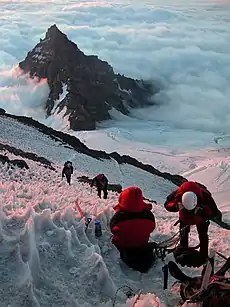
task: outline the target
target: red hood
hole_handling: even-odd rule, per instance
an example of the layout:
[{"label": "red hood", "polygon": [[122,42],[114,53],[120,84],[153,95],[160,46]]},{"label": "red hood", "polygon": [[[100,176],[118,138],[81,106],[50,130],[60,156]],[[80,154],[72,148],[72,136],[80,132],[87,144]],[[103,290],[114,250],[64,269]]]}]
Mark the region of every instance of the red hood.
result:
[{"label": "red hood", "polygon": [[151,210],[152,208],[153,207],[149,204],[146,204],[143,200],[142,190],[137,187],[133,186],[128,188],[127,188],[123,191],[121,193],[119,197],[119,202],[114,208],[115,211],[117,212],[121,210],[132,212],[138,212],[142,211],[146,209]]}]

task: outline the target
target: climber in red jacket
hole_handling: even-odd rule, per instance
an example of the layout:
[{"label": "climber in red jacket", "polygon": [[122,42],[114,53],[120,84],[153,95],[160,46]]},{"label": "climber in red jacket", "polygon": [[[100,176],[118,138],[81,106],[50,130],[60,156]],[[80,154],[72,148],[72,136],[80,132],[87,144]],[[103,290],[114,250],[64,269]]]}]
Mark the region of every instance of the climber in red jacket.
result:
[{"label": "climber in red jacket", "polygon": [[114,207],[115,213],[110,222],[110,227],[113,234],[112,243],[116,246],[120,253],[121,258],[127,265],[135,270],[142,272],[147,272],[152,265],[155,259],[153,249],[154,243],[148,243],[150,235],[155,228],[155,218],[151,210],[153,205],[147,204],[143,201],[142,191],[138,187],[132,186],[121,192],[118,204]]},{"label": "climber in red jacket", "polygon": [[101,194],[103,190],[104,195],[104,199],[107,199],[108,195],[108,181],[107,177],[103,174],[98,174],[97,176],[92,179],[91,183],[91,187],[93,187],[95,185],[97,188],[99,198],[101,198]]},{"label": "climber in red jacket", "polygon": [[196,225],[199,237],[200,243],[200,252],[199,254],[200,258],[198,266],[202,265],[206,260],[208,256],[208,228],[211,220],[215,221],[217,220],[221,221],[222,217],[221,213],[218,209],[214,200],[210,192],[202,185],[196,182],[191,181],[187,181],[182,184],[178,189],[174,191],[168,196],[166,201],[164,205],[167,211],[174,212],[179,212],[179,218],[181,234],[180,241],[180,247],[188,248],[188,241],[190,229],[190,225]]}]

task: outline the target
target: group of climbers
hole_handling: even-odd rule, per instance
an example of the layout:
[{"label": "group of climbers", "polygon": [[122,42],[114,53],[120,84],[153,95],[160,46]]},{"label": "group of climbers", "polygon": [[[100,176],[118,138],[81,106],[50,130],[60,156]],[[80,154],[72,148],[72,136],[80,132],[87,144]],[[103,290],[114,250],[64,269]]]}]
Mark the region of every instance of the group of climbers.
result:
[{"label": "group of climbers", "polygon": [[[184,183],[169,195],[168,195],[164,204],[165,209],[170,212],[178,212],[179,217],[178,222],[180,230],[180,243],[174,254],[176,261],[183,266],[184,265],[198,267],[202,265],[206,262],[208,255],[209,242],[208,235],[208,230],[211,220],[223,227],[222,214],[218,209],[216,204],[211,194],[206,187],[199,183],[191,181],[185,181]],[[112,242],[117,248],[120,254],[120,258],[130,267],[137,271],[144,272],[148,271],[155,261],[155,255],[154,250],[156,246],[156,242],[149,242],[150,235],[156,227],[156,223],[151,204],[144,202],[142,192],[140,188],[133,186],[122,191],[119,197],[118,203],[114,208],[115,213],[110,222],[111,231],[113,235]],[[104,199],[107,199],[108,193],[108,179],[104,174],[100,174],[91,180],[91,187],[96,186],[98,197],[101,197],[102,190]],[[195,225],[197,229],[199,240],[199,253],[196,249],[189,250],[189,234],[191,225]],[[62,178],[66,174],[67,182],[70,184],[73,167],[71,162],[67,161],[64,166],[62,173]],[[224,227],[229,229],[225,223]]]},{"label": "group of climbers", "polygon": [[[212,272],[208,280],[208,263],[213,261],[209,259],[208,250],[209,245],[208,236],[208,228],[211,220],[229,230],[229,226],[222,221],[222,214],[218,209],[214,200],[210,192],[202,185],[196,182],[190,181],[186,181],[168,196],[164,204],[166,210],[172,212],[178,212],[179,218],[178,223],[180,226],[180,244],[175,250],[174,256],[176,261],[182,265],[197,267],[204,265],[201,276],[193,278],[187,276],[182,272],[174,274],[175,266],[171,260],[168,266],[171,275],[180,281],[180,293],[183,301],[190,300],[192,297],[195,301],[203,303],[195,306],[212,307],[228,307],[230,303],[230,280],[224,277],[225,272],[230,268],[230,256],[227,260],[223,268],[216,273]],[[112,242],[117,248],[120,254],[120,258],[131,268],[142,273],[147,272],[155,262],[155,250],[157,243],[153,242],[149,242],[150,235],[156,226],[155,217],[151,211],[152,205],[144,202],[141,190],[137,187],[128,187],[120,193],[118,204],[114,207],[115,213],[110,222],[110,227],[113,234]],[[196,225],[200,243],[200,252],[194,249],[189,247],[189,233],[191,225]],[[204,285],[203,280],[206,281],[206,288],[202,291],[198,290]]]},{"label": "group of climbers", "polygon": [[[211,220],[226,229],[230,229],[230,226],[222,221],[222,214],[219,210],[210,192],[205,186],[197,182],[189,181],[185,181],[181,186],[167,196],[163,207],[170,212],[178,212],[178,220],[175,225],[179,224],[180,244],[174,249],[174,257],[177,263],[183,266],[198,267],[204,265],[201,278],[191,278],[180,272],[178,275],[178,270],[171,260],[168,265],[172,276],[176,278],[183,277],[181,281],[181,291],[183,300],[188,299],[184,290],[184,285],[198,290],[209,259],[208,255],[209,245],[208,230]],[[150,269],[156,260],[156,255],[155,251],[158,244],[154,242],[149,242],[150,236],[156,227],[155,217],[152,211],[152,204],[144,202],[142,190],[134,185],[123,190],[119,196],[118,202],[113,208],[115,212],[110,222],[110,226],[112,234],[112,242],[116,247],[120,254],[121,260],[128,266],[134,270],[144,273]],[[225,290],[230,288],[228,280],[224,285],[224,289],[208,288],[212,291],[210,299],[206,291],[204,294],[208,305],[205,305],[205,300],[201,297],[205,307],[211,306],[220,307],[229,306],[230,299],[229,294]],[[91,180],[91,187],[96,186],[98,197],[101,198],[102,191],[104,199],[107,199],[108,193],[108,179],[104,174],[100,174]],[[189,248],[189,233],[192,225],[196,226],[199,239],[199,252],[194,248]],[[73,167],[71,162],[67,160],[62,171],[62,177],[66,176],[68,184],[71,184],[71,176],[73,173]],[[230,257],[224,267],[224,273],[230,266]]]},{"label": "group of climbers", "polygon": [[[206,263],[208,255],[209,240],[208,239],[208,228],[211,220],[219,224],[222,223],[222,214],[218,209],[214,200],[210,192],[202,185],[196,182],[187,181],[169,195],[166,200],[164,206],[167,211],[174,212],[179,212],[180,238],[180,243],[174,254],[176,261],[182,265],[198,267]],[[155,218],[151,211],[152,207],[150,204],[146,204],[143,200],[142,191],[137,187],[129,187],[120,194],[118,204],[114,207],[115,213],[111,220],[110,225],[113,235],[112,242],[117,248],[120,253],[120,257],[127,265],[135,270],[142,272],[147,272],[154,262],[155,258],[154,250],[156,246],[156,242],[149,242],[150,235],[156,226]],[[195,225],[197,229],[200,243],[200,250],[190,250],[188,242],[189,233],[191,225]]]},{"label": "group of climbers", "polygon": [[[106,199],[107,199],[108,193],[108,181],[107,177],[103,174],[99,174],[91,180],[91,187],[96,186],[99,199],[101,196],[102,190],[103,192],[103,198]],[[65,176],[68,184],[71,185],[71,176],[73,173],[73,169],[72,162],[70,161],[66,161],[62,170],[62,180]]]}]

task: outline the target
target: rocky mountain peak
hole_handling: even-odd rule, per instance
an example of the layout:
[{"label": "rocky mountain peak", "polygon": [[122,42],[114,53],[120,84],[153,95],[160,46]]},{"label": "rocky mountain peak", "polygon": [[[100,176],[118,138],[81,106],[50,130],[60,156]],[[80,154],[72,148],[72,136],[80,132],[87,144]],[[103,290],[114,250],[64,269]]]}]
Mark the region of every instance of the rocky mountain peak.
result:
[{"label": "rocky mountain peak", "polygon": [[46,105],[47,117],[56,112],[60,112],[64,110],[64,116],[67,116],[70,123],[70,128],[74,130],[88,130],[95,129],[96,123],[110,118],[109,112],[113,107],[124,114],[129,114],[129,107],[137,107],[146,106],[152,104],[151,99],[156,90],[150,82],[128,78],[119,74],[115,74],[112,67],[106,62],[99,59],[94,55],[87,56],[79,49],[77,45],[68,39],[67,35],[61,32],[55,24],[48,28],[45,37],[27,54],[26,59],[19,63],[19,67],[27,74],[29,71],[31,77],[47,78],[50,89],[50,93]]},{"label": "rocky mountain peak", "polygon": [[59,30],[57,26],[56,25],[56,24],[53,25],[49,27],[51,28],[48,28],[46,34],[45,39],[58,39],[63,38],[67,39],[67,36]]}]

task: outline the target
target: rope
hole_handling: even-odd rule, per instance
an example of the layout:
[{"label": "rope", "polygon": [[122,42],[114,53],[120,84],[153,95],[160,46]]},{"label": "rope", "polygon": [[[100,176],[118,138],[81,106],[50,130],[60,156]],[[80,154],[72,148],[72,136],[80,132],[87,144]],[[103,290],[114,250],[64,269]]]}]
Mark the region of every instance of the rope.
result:
[{"label": "rope", "polygon": [[[170,246],[174,244],[176,244],[174,243],[180,240],[180,235],[184,234],[185,230],[190,226],[187,225],[185,226],[177,232],[170,238],[159,243],[158,245],[162,247],[164,247],[166,244],[168,248]],[[177,239],[174,239],[175,238]]]},{"label": "rope", "polygon": [[[186,225],[176,233],[170,238],[159,243],[156,243],[155,247],[154,245],[154,250],[157,257],[164,261],[165,257],[166,257],[166,253],[171,253],[177,248],[180,241],[180,237],[184,232],[188,226]],[[198,245],[194,247],[191,249],[196,249],[200,246]],[[175,247],[171,248],[169,248],[173,246]]]}]

